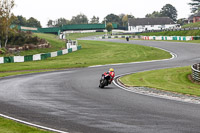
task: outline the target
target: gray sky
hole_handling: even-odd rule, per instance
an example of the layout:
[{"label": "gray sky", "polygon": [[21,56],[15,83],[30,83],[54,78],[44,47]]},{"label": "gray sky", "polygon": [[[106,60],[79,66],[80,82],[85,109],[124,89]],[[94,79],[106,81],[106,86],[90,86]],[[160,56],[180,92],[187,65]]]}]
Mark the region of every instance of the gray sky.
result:
[{"label": "gray sky", "polygon": [[15,15],[21,15],[27,18],[33,17],[37,19],[41,22],[42,26],[45,27],[49,19],[55,20],[61,17],[65,18],[69,20],[74,16],[81,13],[85,14],[88,18],[90,20],[94,15],[99,17],[101,22],[105,16],[111,13],[118,15],[122,13],[127,14],[131,14],[136,17],[140,18],[145,17],[146,13],[151,13],[154,11],[160,11],[162,7],[166,4],[171,4],[177,9],[178,13],[178,18],[187,18],[190,14],[190,6],[187,4],[192,1],[190,0],[118,0],[120,1],[114,0],[97,0],[99,1],[93,0],[15,0],[16,5],[13,11]]}]

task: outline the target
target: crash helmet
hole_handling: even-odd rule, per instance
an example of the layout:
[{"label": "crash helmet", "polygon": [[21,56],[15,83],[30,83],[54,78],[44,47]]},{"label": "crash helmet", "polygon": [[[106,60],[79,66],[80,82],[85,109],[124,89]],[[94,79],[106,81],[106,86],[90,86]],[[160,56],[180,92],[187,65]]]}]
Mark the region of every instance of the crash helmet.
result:
[{"label": "crash helmet", "polygon": [[109,69],[110,72],[114,72],[114,69],[112,68]]}]

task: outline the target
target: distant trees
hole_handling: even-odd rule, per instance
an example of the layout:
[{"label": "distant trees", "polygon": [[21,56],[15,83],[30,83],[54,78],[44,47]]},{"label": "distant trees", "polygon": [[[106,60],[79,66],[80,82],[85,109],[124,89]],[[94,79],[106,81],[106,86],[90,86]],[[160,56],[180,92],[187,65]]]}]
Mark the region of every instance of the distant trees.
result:
[{"label": "distant trees", "polygon": [[177,20],[177,11],[175,7],[170,4],[166,4],[165,7],[164,5],[160,12],[162,16],[171,18],[174,22],[175,21]]},{"label": "distant trees", "polygon": [[161,17],[162,16],[160,12],[159,11],[155,11],[151,14],[146,14],[146,16],[144,17],[148,18],[152,18]]},{"label": "distant trees", "polygon": [[36,19],[32,17],[27,20],[26,18],[21,15],[18,16],[17,16],[12,20],[12,24],[23,26],[34,27],[41,27],[40,21],[39,21]]},{"label": "distant trees", "polygon": [[93,16],[91,19],[90,23],[93,24],[98,24],[99,22],[99,17],[97,17]]},{"label": "distant trees", "polygon": [[104,24],[106,19],[106,23],[114,23],[118,24],[118,26],[122,27],[126,27],[128,24],[128,19],[130,18],[134,18],[134,16],[132,15],[126,14],[126,15],[124,14],[116,15],[112,13],[107,15],[102,22],[100,22],[100,18],[97,16],[93,16],[90,20],[90,22],[87,17],[87,16],[81,13],[75,16],[73,16],[71,20],[68,20],[64,18],[60,18],[55,20],[51,20],[51,19],[47,22],[47,26],[50,27],[58,27],[63,25],[74,24],[100,24],[100,23]]},{"label": "distant trees", "polygon": [[71,24],[88,24],[88,19],[86,15],[82,14],[78,14],[77,16],[73,16],[71,20]]},{"label": "distant trees", "polygon": [[146,14],[145,18],[146,17],[148,18],[163,17],[168,17],[172,19],[174,21],[178,20],[177,19],[177,11],[175,7],[170,4],[167,4],[163,6],[161,10],[162,11],[155,11],[151,14]]},{"label": "distant trees", "polygon": [[3,44],[6,47],[8,40],[9,33],[11,30],[10,26],[12,21],[14,17],[14,16],[11,11],[13,9],[14,5],[15,5],[14,0],[0,0],[0,48],[1,48]]},{"label": "distant trees", "polygon": [[112,23],[108,23],[106,26],[106,30],[109,32],[111,32],[113,28]]},{"label": "distant trees", "polygon": [[120,23],[120,17],[118,15],[112,14],[108,14],[105,18],[107,22],[110,22],[115,23],[119,25]]},{"label": "distant trees", "polygon": [[188,4],[191,6],[191,11],[192,13],[196,13],[200,11],[200,0],[191,0],[192,2]]}]

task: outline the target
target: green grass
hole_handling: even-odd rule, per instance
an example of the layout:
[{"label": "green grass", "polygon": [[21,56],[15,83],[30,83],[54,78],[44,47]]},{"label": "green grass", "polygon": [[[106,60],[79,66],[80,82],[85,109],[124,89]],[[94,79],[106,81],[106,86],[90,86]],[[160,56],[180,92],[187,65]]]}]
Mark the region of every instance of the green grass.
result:
[{"label": "green grass", "polygon": [[198,84],[193,83],[188,79],[188,75],[191,74],[191,68],[189,67],[184,67],[180,68],[175,68],[158,70],[143,72],[133,74],[122,77],[120,79],[125,85],[130,86],[143,86],[147,87],[154,88],[167,91],[176,92],[184,94],[194,95],[196,96],[200,96],[200,85]]},{"label": "green grass", "polygon": [[182,28],[189,28],[200,27],[200,22],[195,22],[197,23],[190,23],[182,26]]},{"label": "green grass", "polygon": [[42,130],[32,127],[27,126],[19,123],[17,123],[11,120],[5,119],[0,117],[0,133],[50,133],[52,132]]},{"label": "green grass", "polygon": [[143,33],[142,33],[138,35],[151,36],[200,36],[200,30],[189,30],[187,31],[169,31],[157,32]]},{"label": "green grass", "polygon": [[86,37],[91,36],[99,35],[103,35],[106,33],[102,32],[95,32],[93,33],[74,33],[66,34],[66,38],[68,39],[75,40],[78,38]]},{"label": "green grass", "polygon": [[133,62],[142,61],[153,60],[170,58],[171,56],[170,54],[164,51],[155,48],[142,46],[138,45],[127,44],[115,43],[111,42],[91,41],[80,41],[78,42],[82,45],[82,49],[78,51],[64,55],[52,58],[48,58],[47,60],[38,61],[34,61],[21,63],[10,63],[0,64],[0,72],[10,71],[29,70],[51,69],[76,68],[79,67],[86,67],[94,65],[102,65],[107,64],[122,63]]}]

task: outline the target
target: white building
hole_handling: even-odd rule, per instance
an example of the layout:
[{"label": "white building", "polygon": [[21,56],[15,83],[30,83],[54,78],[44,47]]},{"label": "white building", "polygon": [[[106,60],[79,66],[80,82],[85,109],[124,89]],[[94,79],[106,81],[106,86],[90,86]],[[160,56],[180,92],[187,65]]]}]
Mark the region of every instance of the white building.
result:
[{"label": "white building", "polygon": [[151,30],[160,30],[172,28],[176,28],[178,25],[174,23],[174,21],[168,17],[159,17],[157,18],[137,18],[129,19],[128,22],[128,28],[129,32],[141,32]]}]

